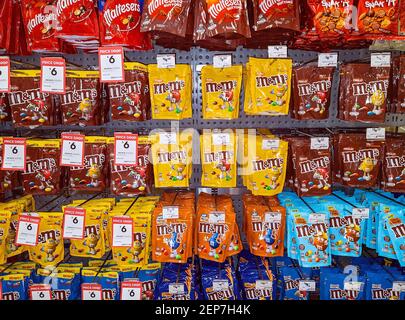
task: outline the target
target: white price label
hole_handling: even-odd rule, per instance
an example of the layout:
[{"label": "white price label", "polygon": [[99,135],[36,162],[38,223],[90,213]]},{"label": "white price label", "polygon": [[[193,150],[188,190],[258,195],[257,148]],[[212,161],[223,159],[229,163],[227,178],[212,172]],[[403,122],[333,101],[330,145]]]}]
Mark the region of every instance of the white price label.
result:
[{"label": "white price label", "polygon": [[68,239],[84,239],[85,235],[85,219],[86,209],[83,208],[67,207],[64,210],[63,238]]},{"label": "white price label", "polygon": [[337,67],[338,61],[338,53],[319,53],[318,58],[318,67]]},{"label": "white price label", "polygon": [[114,136],[115,140],[114,149],[114,165],[119,166],[119,165],[128,166],[137,166],[138,162],[137,162],[138,134],[122,133],[115,133]]},{"label": "white price label", "polygon": [[139,281],[123,281],[121,284],[121,300],[141,300],[142,296],[142,283]]},{"label": "white price label", "polygon": [[363,291],[363,282],[344,282],[344,290],[353,291]]},{"label": "white price label", "polygon": [[176,64],[176,55],[174,54],[158,54],[157,57],[157,64],[158,68],[174,68]]},{"label": "white price label", "polygon": [[38,241],[38,237],[39,229],[40,219],[41,218],[23,214],[19,218],[15,243],[18,245],[35,246]]},{"label": "white price label", "polygon": [[216,211],[214,212],[210,212],[209,215],[209,223],[217,224],[221,223],[225,223],[225,213],[223,212]]},{"label": "white price label", "polygon": [[3,138],[3,147],[2,170],[17,171],[26,171],[26,138]]},{"label": "white price label", "polygon": [[311,280],[300,280],[299,283],[299,291],[305,291],[312,292],[316,291],[316,285],[315,281]]},{"label": "white price label", "polygon": [[325,223],[326,219],[326,215],[322,213],[311,213],[309,216],[308,222],[312,224],[317,223]]},{"label": "white price label", "polygon": [[272,290],[273,287],[272,282],[273,281],[267,280],[256,280],[256,284],[255,285],[257,290]]},{"label": "white price label", "polygon": [[280,223],[281,221],[281,213],[277,212],[266,212],[265,215],[265,222],[270,223]]},{"label": "white price label", "polygon": [[213,133],[212,136],[213,140],[213,144],[217,146],[220,145],[230,145],[231,141],[231,137],[230,134],[226,133]]},{"label": "white price label", "polygon": [[102,300],[102,288],[100,284],[97,284],[83,283],[81,287],[82,293],[82,300],[94,300],[92,301]]},{"label": "white price label", "polygon": [[366,131],[366,139],[369,140],[385,140],[385,128],[367,128]]},{"label": "white price label", "polygon": [[214,55],[213,58],[213,64],[214,68],[222,68],[231,67],[232,65],[232,55],[230,54],[222,54],[218,55]]},{"label": "white price label", "polygon": [[263,139],[262,142],[262,150],[275,150],[279,149],[280,141],[279,139]]},{"label": "white price label", "polygon": [[392,290],[394,291],[401,292],[405,292],[405,281],[394,281],[393,283]]},{"label": "white price label", "polygon": [[173,284],[169,284],[169,293],[172,294],[184,294],[184,284],[182,283],[171,283]]},{"label": "white price label", "polygon": [[164,206],[162,209],[163,220],[164,219],[178,219],[179,217],[179,207],[177,206]]},{"label": "white price label", "polygon": [[133,227],[133,219],[130,217],[120,217],[112,217],[112,248],[121,247],[132,247],[134,238]]},{"label": "white price label", "polygon": [[325,150],[329,149],[329,137],[313,137],[315,138],[311,138],[311,147],[310,145],[311,150]]},{"label": "white price label", "polygon": [[41,73],[40,84],[41,92],[45,93],[58,94],[64,94],[66,89],[66,64],[64,58],[41,58]]},{"label": "white price label", "polygon": [[68,133],[62,133],[61,136],[62,143],[60,163],[61,166],[79,167],[83,167],[84,165],[85,140],[85,136],[80,134]]},{"label": "white price label", "polygon": [[173,145],[177,144],[177,134],[174,132],[162,132],[164,133],[159,133],[159,143],[162,144],[169,145]]},{"label": "white price label", "polygon": [[229,289],[229,285],[228,280],[213,280],[213,291],[224,291]]},{"label": "white price label", "polygon": [[353,208],[352,213],[354,219],[368,219],[369,217],[369,208]]},{"label": "white price label", "polygon": [[2,56],[4,57],[0,57],[0,92],[10,92],[11,87],[10,84],[10,58],[8,57]]},{"label": "white price label", "polygon": [[287,58],[287,55],[288,51],[287,46],[283,45],[276,45],[274,46],[268,46],[268,57],[271,58]]},{"label": "white price label", "polygon": [[122,47],[108,47],[102,48],[101,46],[98,50],[99,59],[100,81],[106,83],[121,82],[125,82],[124,63],[124,55]]},{"label": "white price label", "polygon": [[391,65],[391,53],[389,52],[385,52],[383,53],[371,53],[371,67],[390,67]]},{"label": "white price label", "polygon": [[44,284],[40,284],[38,285],[33,285],[29,287],[29,291],[31,300],[40,300],[47,301],[52,300],[51,286]]}]

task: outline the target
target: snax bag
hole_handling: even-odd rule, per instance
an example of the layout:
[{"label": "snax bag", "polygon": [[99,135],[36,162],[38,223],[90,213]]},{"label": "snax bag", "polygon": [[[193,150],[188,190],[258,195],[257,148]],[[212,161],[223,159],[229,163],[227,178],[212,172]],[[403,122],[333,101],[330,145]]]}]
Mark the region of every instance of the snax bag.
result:
[{"label": "snax bag", "polygon": [[11,211],[4,211],[0,208],[0,265],[5,264],[7,261],[7,242],[9,230],[10,229]]},{"label": "snax bag", "polygon": [[235,65],[224,68],[216,68],[212,66],[204,66],[201,71],[203,118],[206,119],[237,119],[239,114],[239,104],[242,81],[242,65]]}]

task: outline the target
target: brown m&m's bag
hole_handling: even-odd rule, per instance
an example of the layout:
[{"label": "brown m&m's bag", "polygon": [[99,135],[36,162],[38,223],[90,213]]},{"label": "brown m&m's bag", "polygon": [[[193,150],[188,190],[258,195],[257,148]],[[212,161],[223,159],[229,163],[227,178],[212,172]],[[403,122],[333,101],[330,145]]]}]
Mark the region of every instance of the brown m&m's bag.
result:
[{"label": "brown m&m's bag", "polygon": [[5,93],[0,93],[0,123],[11,121],[11,111],[8,102],[7,94]]},{"label": "brown m&m's bag", "polygon": [[396,137],[390,137],[386,139],[385,148],[384,160],[383,165],[383,179],[382,184],[385,191],[399,193],[405,193],[405,136],[398,136]]},{"label": "brown m&m's bag", "polygon": [[[17,185],[18,187],[18,172],[16,171],[0,170],[0,193],[5,193],[5,192],[13,190]],[[0,168],[1,166],[3,161],[2,156],[3,158],[3,139],[4,138],[0,137]]]}]

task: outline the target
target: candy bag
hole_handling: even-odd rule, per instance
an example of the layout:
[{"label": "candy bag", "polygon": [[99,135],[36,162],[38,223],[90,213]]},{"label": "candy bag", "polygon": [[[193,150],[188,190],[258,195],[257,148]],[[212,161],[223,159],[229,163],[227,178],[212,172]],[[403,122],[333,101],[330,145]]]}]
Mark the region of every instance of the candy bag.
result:
[{"label": "candy bag", "polygon": [[238,65],[225,68],[216,68],[212,66],[204,66],[201,71],[203,115],[203,119],[237,119],[239,115],[239,104],[242,81],[242,66]]},{"label": "candy bag", "polygon": [[176,64],[174,68],[160,68],[155,64],[148,65],[149,79],[150,94],[152,113],[152,119],[179,120],[193,117],[192,116],[192,103],[191,99],[192,93],[192,84],[191,69],[190,65],[180,64]]},{"label": "candy bag", "polygon": [[0,275],[0,283],[2,287],[2,300],[27,300],[27,292],[28,288],[26,284],[25,278],[23,274],[10,274],[6,275]]},{"label": "candy bag", "polygon": [[[13,190],[17,185],[18,187],[18,172],[16,171],[0,170],[0,193],[4,193],[8,191]],[[2,163],[3,151],[3,139],[4,138],[0,137],[0,167]]]},{"label": "candy bag", "polygon": [[382,184],[385,191],[396,192],[405,192],[405,144],[404,137],[394,137],[386,139],[383,167],[383,179]]},{"label": "candy bag", "polygon": [[6,211],[0,210],[0,265],[5,264],[7,261],[7,246],[8,234],[10,229],[11,217],[11,211]]},{"label": "candy bag", "polygon": [[405,257],[404,253],[405,243],[405,209],[393,211],[386,215],[383,215],[382,219],[388,232],[390,238],[396,254],[396,258],[401,266],[405,266]]},{"label": "candy bag", "polygon": [[5,93],[0,93],[0,123],[11,121],[11,112],[10,107],[8,101],[7,94]]}]

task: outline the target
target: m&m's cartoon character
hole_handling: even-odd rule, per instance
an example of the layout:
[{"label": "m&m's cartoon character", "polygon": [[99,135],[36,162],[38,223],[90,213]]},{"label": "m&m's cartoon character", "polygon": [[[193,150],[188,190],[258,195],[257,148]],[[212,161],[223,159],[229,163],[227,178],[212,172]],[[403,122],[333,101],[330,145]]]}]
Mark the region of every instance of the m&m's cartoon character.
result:
[{"label": "m&m's cartoon character", "polygon": [[89,120],[92,106],[92,103],[90,99],[88,98],[84,98],[79,104],[76,110],[78,112],[81,114],[80,119],[85,120]]},{"label": "m&m's cartoon character", "polygon": [[169,172],[170,179],[174,181],[180,181],[185,179],[185,174],[184,172],[186,168],[186,165],[183,163],[179,163],[177,164],[173,164],[171,167],[172,171]]},{"label": "m&m's cartoon character", "polygon": [[48,238],[45,243],[41,249],[46,255],[46,261],[49,262],[55,261],[54,260],[58,257],[54,255],[54,253],[60,241],[57,239]]},{"label": "m&m's cartoon character", "polygon": [[217,175],[218,179],[223,179],[227,180],[227,181],[232,179],[230,172],[231,172],[231,164],[227,162],[227,160],[226,159],[222,159],[218,165],[215,167],[220,170],[220,173]]},{"label": "m&m's cartoon character", "polygon": [[219,95],[219,97],[223,102],[221,109],[224,110],[228,108],[228,111],[231,112],[234,110],[233,106],[232,106],[234,95],[232,90],[226,90]]},{"label": "m&m's cartoon character", "polygon": [[180,109],[181,95],[181,94],[179,90],[171,90],[168,95],[166,99],[167,100],[170,102],[170,106],[168,107],[167,108],[168,111],[175,111],[176,113],[180,113],[183,111]]},{"label": "m&m's cartoon character", "polygon": [[315,258],[315,262],[319,262],[321,259],[321,253],[322,253],[324,258],[326,259],[327,254],[325,252],[328,246],[328,237],[327,233],[323,232],[319,232],[313,237],[313,241],[312,243],[315,247],[317,251],[316,250]]},{"label": "m&m's cartoon character", "polygon": [[[42,169],[44,170],[40,170],[36,175],[35,178],[40,181],[39,189],[42,190],[46,191],[44,192],[49,192],[53,190],[55,188],[52,182],[52,172],[46,169]],[[31,189],[37,187],[35,184],[36,183],[31,182],[30,185]]]},{"label": "m&m's cartoon character", "polygon": [[89,182],[87,186],[90,187],[98,187],[98,186],[100,182],[98,179],[100,178],[101,172],[99,166],[96,164],[92,164],[90,168],[88,170],[85,176],[90,178],[90,184]]},{"label": "m&m's cartoon character", "polygon": [[372,158],[366,157],[362,162],[359,167],[358,170],[363,171],[363,176],[358,178],[359,181],[369,181],[371,180],[371,176],[370,174],[374,168],[375,164],[375,162]]},{"label": "m&m's cartoon character", "polygon": [[181,258],[177,251],[181,244],[181,241],[180,234],[176,232],[173,232],[170,237],[167,241],[167,243],[169,246],[171,250],[170,256],[171,258],[175,258],[178,260],[182,259]]},{"label": "m&m's cartoon character", "polygon": [[139,257],[141,254],[143,250],[145,245],[142,241],[136,240],[132,248],[128,248],[127,252],[131,254],[133,262],[138,263],[140,262],[140,258]]},{"label": "m&m's cartoon character", "polygon": [[367,114],[371,116],[372,115],[380,115],[382,112],[382,106],[384,105],[385,99],[385,95],[383,91],[381,90],[376,90],[371,96],[371,102],[373,105],[373,110],[368,112]]},{"label": "m&m's cartoon character", "polygon": [[34,121],[38,121],[39,123],[43,123],[47,121],[49,117],[45,116],[47,109],[45,102],[40,99],[34,99],[28,104],[26,108],[21,109],[21,111],[20,115],[22,119],[23,122]]},{"label": "m&m's cartoon character", "polygon": [[83,241],[83,245],[88,247],[89,249],[88,254],[90,255],[94,255],[97,253],[96,248],[97,245],[100,238],[100,236],[94,233],[89,233],[84,242]]},{"label": "m&m's cartoon character", "polygon": [[208,241],[210,248],[209,256],[213,256],[216,259],[220,258],[219,257],[217,250],[219,247],[221,243],[221,237],[219,233],[216,232],[212,234]]},{"label": "m&m's cartoon character", "polygon": [[327,100],[327,92],[323,91],[318,91],[312,98],[312,102],[313,100],[316,104],[316,107],[310,109],[321,114],[325,112],[326,108],[325,107]]},{"label": "m&m's cartoon character", "polygon": [[332,186],[327,182],[329,178],[329,173],[327,169],[323,168],[319,168],[315,170],[313,177],[314,180],[318,182],[315,185],[316,188],[321,189],[327,190]]},{"label": "m&m's cartoon character", "polygon": [[355,250],[356,251],[357,251],[359,247],[358,242],[360,238],[360,226],[356,224],[350,224],[346,226],[344,230],[344,236],[347,241],[346,246],[346,252],[350,252],[350,243],[353,243]]},{"label": "m&m's cartoon character", "polygon": [[129,111],[121,111],[120,114],[125,113],[129,115],[133,115],[135,118],[139,118],[141,115],[141,108],[140,110],[141,102],[141,95],[135,92],[133,92],[131,93],[125,97],[124,102],[125,103],[129,106]]}]

